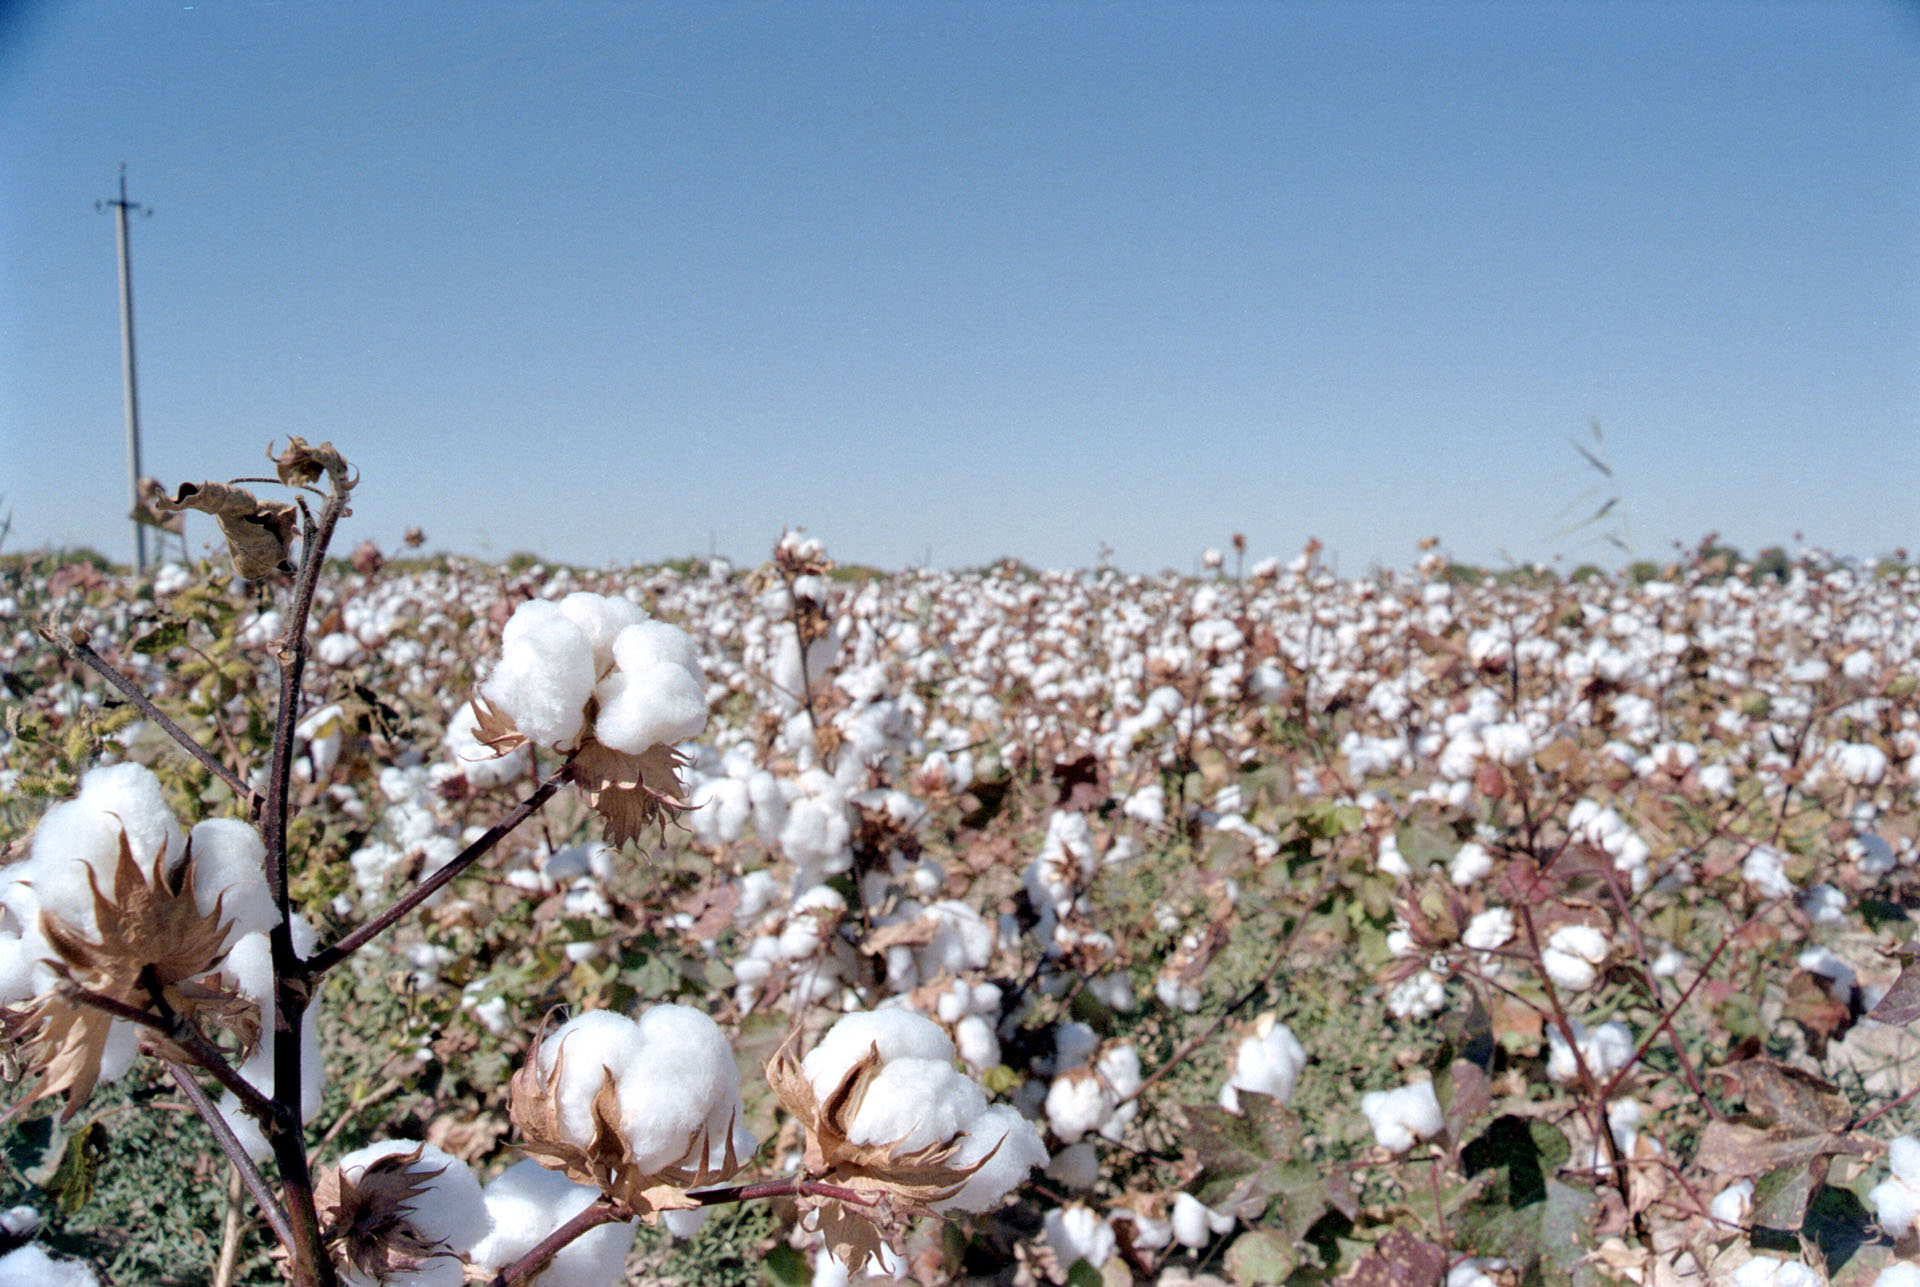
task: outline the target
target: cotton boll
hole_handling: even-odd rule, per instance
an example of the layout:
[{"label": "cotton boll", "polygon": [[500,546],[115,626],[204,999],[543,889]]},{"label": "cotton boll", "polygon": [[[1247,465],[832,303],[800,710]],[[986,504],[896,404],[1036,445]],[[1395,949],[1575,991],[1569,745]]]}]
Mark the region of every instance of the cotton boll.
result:
[{"label": "cotton boll", "polygon": [[1214,1237],[1230,1231],[1234,1223],[1233,1217],[1213,1210],[1186,1192],[1181,1192],[1175,1198],[1170,1215],[1174,1240],[1191,1249],[1199,1249],[1207,1245]]},{"label": "cotton boll", "polygon": [[1587,1070],[1597,1080],[1604,1081],[1625,1066],[1633,1056],[1634,1042],[1631,1030],[1622,1021],[1611,1021],[1590,1032],[1577,1020],[1570,1023],[1579,1054],[1579,1062],[1575,1057],[1575,1047],[1568,1044],[1557,1026],[1548,1028],[1549,1056],[1547,1071],[1550,1080],[1564,1085],[1578,1078],[1580,1061],[1584,1061]]},{"label": "cotton boll", "polygon": [[1462,945],[1481,952],[1490,952],[1502,946],[1514,936],[1516,927],[1512,912],[1506,908],[1495,906],[1475,915],[1462,935]]},{"label": "cotton boll", "polygon": [[1083,1259],[1095,1269],[1100,1268],[1112,1254],[1116,1244],[1116,1237],[1112,1228],[1088,1207],[1076,1203],[1046,1213],[1043,1226],[1044,1235],[1061,1267],[1069,1267]]},{"label": "cotton boll", "polygon": [[872,1078],[847,1130],[852,1143],[889,1146],[898,1154],[913,1153],[950,1139],[986,1110],[985,1096],[979,1085],[943,1060],[908,1057],[888,1060]]},{"label": "cotton boll", "polygon": [[1363,1098],[1360,1107],[1372,1126],[1379,1145],[1395,1153],[1407,1152],[1416,1140],[1432,1138],[1445,1130],[1445,1120],[1431,1082],[1418,1082],[1390,1091],[1368,1093]]},{"label": "cotton boll", "polygon": [[1735,1287],[1823,1287],[1825,1281],[1819,1273],[1802,1263],[1769,1256],[1756,1256],[1738,1267],[1731,1278]]},{"label": "cotton boll", "polygon": [[916,1012],[897,1007],[849,1014],[840,1019],[802,1060],[802,1071],[819,1099],[824,1100],[852,1067],[876,1046],[882,1063],[907,1058],[952,1061],[955,1051],[951,1039],[935,1022]]},{"label": "cotton boll", "polygon": [[1449,866],[1449,877],[1456,886],[1469,887],[1490,874],[1494,865],[1493,856],[1482,846],[1476,842],[1469,841],[1460,847]]},{"label": "cotton boll", "polygon": [[424,1242],[443,1244],[447,1250],[464,1257],[487,1232],[489,1219],[481,1188],[468,1165],[433,1144],[408,1141],[382,1141],[342,1156],[338,1167],[344,1182],[359,1183],[369,1166],[384,1157],[419,1152],[419,1158],[407,1169],[415,1191],[408,1204],[406,1221]]},{"label": "cotton boll", "polygon": [[1910,1261],[1891,1263],[1881,1270],[1872,1283],[1870,1287],[1920,1287],[1920,1265]]},{"label": "cotton boll", "polygon": [[531,753],[526,745],[517,746],[505,755],[497,755],[492,748],[479,741],[476,734],[478,720],[471,701],[462,704],[449,723],[444,742],[448,755],[472,787],[483,791],[524,775],[531,765]]},{"label": "cotton boll", "polygon": [[955,1024],[954,1037],[961,1059],[977,1071],[997,1065],[1001,1059],[1001,1047],[993,1027],[986,1018],[978,1015],[968,1015]]},{"label": "cotton boll", "polygon": [[1716,1194],[1709,1205],[1709,1216],[1727,1225],[1744,1227],[1751,1216],[1755,1186],[1751,1179],[1744,1179],[1728,1185]]},{"label": "cotton boll", "polygon": [[697,839],[709,846],[731,844],[740,840],[751,817],[751,804],[747,782],[734,778],[720,778],[705,782],[691,792],[690,802],[694,808],[684,817]]},{"label": "cotton boll", "polygon": [[1219,1092],[1219,1104],[1229,1112],[1239,1112],[1239,1091],[1244,1090],[1272,1096],[1283,1104],[1290,1100],[1299,1074],[1307,1062],[1307,1053],[1289,1028],[1269,1014],[1260,1017],[1253,1034],[1245,1038],[1238,1047],[1232,1073]]},{"label": "cotton boll", "polygon": [[725,1034],[705,1013],[683,1005],[661,1004],[646,1010],[636,1026],[639,1049],[618,1076],[621,1125],[641,1171],[651,1173],[676,1165],[701,1162],[695,1138],[704,1131],[710,1151],[724,1157],[729,1123],[737,1130],[737,1142],[750,1153],[757,1143],[740,1127],[746,1114],[740,1099],[738,1069]]},{"label": "cotton boll", "polygon": [[1771,898],[1792,896],[1797,892],[1796,887],[1785,872],[1786,858],[1772,847],[1761,845],[1754,848],[1742,862],[1741,872],[1744,880],[1763,896]]},{"label": "cotton boll", "polygon": [[210,914],[218,899],[223,919],[232,921],[231,937],[272,930],[280,918],[265,877],[265,845],[253,827],[236,819],[210,819],[196,824],[191,833],[190,848],[194,863],[195,900],[203,914]]},{"label": "cotton boll", "polygon": [[511,718],[518,731],[534,743],[558,749],[571,748],[580,737],[587,700],[593,694],[597,679],[592,648],[585,632],[553,603],[534,599],[518,607],[504,630],[501,660],[480,690],[487,700]]},{"label": "cotton boll", "polygon": [[617,669],[598,685],[595,694],[601,708],[595,726],[595,738],[612,749],[637,755],[656,745],[672,745],[695,737],[706,727],[707,711],[703,684],[685,669],[671,665],[653,665],[640,670]]},{"label": "cotton boll", "polygon": [[593,1135],[592,1102],[609,1076],[617,1082],[639,1053],[640,1041],[637,1025],[630,1019],[611,1011],[593,1010],[578,1015],[543,1038],[539,1048],[541,1075],[550,1077],[557,1062],[561,1070],[555,1093],[560,1107],[559,1124],[565,1139],[584,1148],[589,1146]]},{"label": "cotton boll", "polygon": [[1076,1070],[1056,1076],[1049,1089],[1046,1100],[1046,1114],[1050,1128],[1064,1142],[1071,1143],[1099,1127],[1115,1109],[1116,1099],[1098,1077],[1085,1070]]},{"label": "cotton boll", "polygon": [[[573,1182],[560,1172],[548,1170],[531,1158],[511,1165],[484,1188],[483,1195],[492,1225],[470,1254],[470,1261],[485,1273],[496,1274],[531,1249],[542,1239],[600,1197],[598,1191]],[[625,1259],[638,1229],[635,1221],[604,1224],[574,1240],[558,1252],[538,1280],[540,1287],[613,1287],[622,1280]]]},{"label": "cotton boll", "polygon": [[1906,1134],[1890,1142],[1888,1157],[1890,1178],[1869,1191],[1868,1200],[1875,1208],[1877,1220],[1883,1230],[1896,1239],[1909,1235],[1920,1223],[1920,1140]]},{"label": "cotton boll", "polygon": [[1592,986],[1599,976],[1598,966],[1605,961],[1611,949],[1607,936],[1596,928],[1585,925],[1565,925],[1553,931],[1542,954],[1542,965],[1556,986],[1573,991],[1580,991]]}]

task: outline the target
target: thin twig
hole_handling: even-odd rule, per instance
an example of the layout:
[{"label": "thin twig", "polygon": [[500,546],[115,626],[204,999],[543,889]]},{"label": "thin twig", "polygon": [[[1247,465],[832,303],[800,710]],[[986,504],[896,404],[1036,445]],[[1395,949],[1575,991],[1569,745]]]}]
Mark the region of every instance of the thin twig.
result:
[{"label": "thin twig", "polygon": [[309,979],[316,980],[402,918],[461,874],[534,813],[565,783],[569,765],[564,764],[501,820],[454,858],[372,919],[337,942],[306,960],[303,970]]},{"label": "thin twig", "polygon": [[208,1126],[242,1182],[252,1194],[274,1234],[284,1244],[291,1244],[292,1232],[287,1213],[281,1206],[258,1168],[240,1144],[229,1123],[186,1068],[174,1061],[162,1059],[162,1063]]},{"label": "thin twig", "polygon": [[258,818],[266,800],[199,741],[160,709],[134,682],[96,652],[88,643],[59,630],[42,628],[39,632],[43,638],[55,644],[73,660],[92,670],[125,696],[145,717],[154,723],[247,803],[250,816]]}]

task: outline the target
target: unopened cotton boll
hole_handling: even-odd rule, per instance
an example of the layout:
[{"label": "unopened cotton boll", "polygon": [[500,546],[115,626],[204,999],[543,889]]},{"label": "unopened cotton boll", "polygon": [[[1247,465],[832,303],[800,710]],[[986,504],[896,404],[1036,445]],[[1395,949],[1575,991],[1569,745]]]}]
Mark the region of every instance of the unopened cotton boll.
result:
[{"label": "unopened cotton boll", "polygon": [[1372,1126],[1379,1145],[1395,1153],[1403,1153],[1409,1150],[1416,1140],[1433,1138],[1445,1129],[1445,1120],[1432,1084],[1422,1081],[1388,1091],[1371,1092],[1362,1097],[1361,1108]]},{"label": "unopened cotton boll", "polygon": [[[483,1189],[483,1198],[491,1222],[486,1236],[476,1243],[468,1258],[483,1273],[496,1274],[601,1196],[597,1190],[575,1183],[560,1172],[548,1170],[531,1158],[512,1164]],[[623,1278],[624,1262],[638,1227],[631,1221],[601,1225],[562,1247],[537,1280],[541,1287],[613,1287]]]}]

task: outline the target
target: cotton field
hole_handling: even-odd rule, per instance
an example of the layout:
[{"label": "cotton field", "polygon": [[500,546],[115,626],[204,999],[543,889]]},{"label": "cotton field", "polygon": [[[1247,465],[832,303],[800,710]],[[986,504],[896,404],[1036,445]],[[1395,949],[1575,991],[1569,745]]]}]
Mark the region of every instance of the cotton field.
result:
[{"label": "cotton field", "polygon": [[[1920,571],[1808,553],[1765,571],[1708,550],[1647,575],[1480,574],[1430,554],[1413,569],[1338,578],[1307,551],[1193,577],[1023,568],[885,573],[837,567],[819,539],[787,532],[755,568],[716,562],[607,571],[358,554],[314,571],[312,602],[214,562],[168,564],[143,579],[26,558],[0,572],[6,712],[0,982],[16,1079],[0,1221],[0,1282],[238,1282],[815,1282],[1836,1283],[1911,1287],[1920,1246],[1920,968],[1910,975],[1920,757]],[[195,1177],[203,1205],[144,1206],[128,1121],[165,1116],[167,1170]]]}]

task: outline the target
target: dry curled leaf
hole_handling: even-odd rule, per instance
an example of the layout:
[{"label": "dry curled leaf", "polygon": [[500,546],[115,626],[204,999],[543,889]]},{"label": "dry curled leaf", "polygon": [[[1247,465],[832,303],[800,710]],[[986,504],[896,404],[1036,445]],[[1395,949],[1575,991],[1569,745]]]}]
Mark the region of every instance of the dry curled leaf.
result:
[{"label": "dry curled leaf", "polygon": [[182,483],[173,497],[157,496],[153,504],[160,515],[195,509],[213,516],[221,527],[237,575],[251,581],[294,572],[287,552],[297,529],[298,511],[286,502],[262,502],[247,490],[225,483],[208,481],[198,484]]},{"label": "dry curled leaf", "polygon": [[285,449],[276,455],[269,444],[268,457],[275,462],[277,476],[281,483],[290,486],[307,486],[317,482],[323,474],[327,475],[335,489],[341,491],[349,490],[352,486],[345,460],[329,441],[312,447],[301,436],[291,436]]}]

